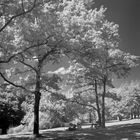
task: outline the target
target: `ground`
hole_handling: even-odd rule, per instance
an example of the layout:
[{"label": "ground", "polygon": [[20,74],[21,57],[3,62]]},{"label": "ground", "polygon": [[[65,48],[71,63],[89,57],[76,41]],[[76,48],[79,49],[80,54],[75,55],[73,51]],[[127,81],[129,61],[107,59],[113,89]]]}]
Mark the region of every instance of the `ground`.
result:
[{"label": "ground", "polygon": [[140,140],[140,119],[135,119],[133,120],[126,120],[119,122],[118,121],[114,122],[110,122],[106,123],[106,128],[104,129],[90,129],[89,126],[83,126],[82,130],[72,131],[68,131],[64,130],[67,128],[61,128],[46,130],[40,131],[41,135],[41,137],[40,138],[36,138],[30,133],[22,134],[2,135],[0,136],[0,140]]}]

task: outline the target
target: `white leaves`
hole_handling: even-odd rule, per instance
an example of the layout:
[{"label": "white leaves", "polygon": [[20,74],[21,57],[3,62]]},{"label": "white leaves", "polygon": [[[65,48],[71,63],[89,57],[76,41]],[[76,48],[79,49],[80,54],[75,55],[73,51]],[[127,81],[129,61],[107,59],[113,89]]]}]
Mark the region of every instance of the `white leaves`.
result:
[{"label": "white leaves", "polygon": [[124,57],[126,53],[125,53],[119,49],[113,48],[114,49],[110,49],[108,50],[108,54],[109,56],[107,57],[111,57],[109,58],[114,59],[115,62],[115,59],[117,64],[117,61],[124,61]]},{"label": "white leaves", "polygon": [[8,68],[10,69],[6,69],[5,71],[8,78],[10,78],[14,72],[15,70],[15,68]]},{"label": "white leaves", "polygon": [[[129,114],[132,111],[130,110],[134,108],[136,109],[139,105],[139,97],[140,85],[138,81],[132,81],[129,83],[124,83],[118,88],[112,89],[114,90],[110,91],[116,93],[117,97],[121,99],[117,101],[115,101],[107,102],[108,106],[109,105],[111,113],[113,113],[115,115],[119,115],[117,114],[121,112],[122,114],[123,112],[123,115]],[[109,103],[113,104],[110,107]]]},{"label": "white leaves", "polygon": [[66,32],[68,32],[70,38],[71,37],[77,38],[78,34],[80,36],[79,38],[84,41],[87,40],[92,41],[94,39],[95,35],[99,33],[99,31],[96,32],[95,28],[97,23],[97,17],[99,22],[101,19],[98,17],[103,17],[104,9],[105,8],[101,8],[98,12],[97,9],[91,10],[88,11],[85,6],[83,1],[70,1],[72,2],[68,2],[67,7],[66,5],[63,11],[60,16],[61,21],[62,21],[65,28]]},{"label": "white leaves", "polygon": [[136,63],[139,59],[140,57],[132,55],[131,55],[128,53],[126,53],[124,57],[124,59],[129,66],[129,67],[133,67],[137,66],[137,63]]}]

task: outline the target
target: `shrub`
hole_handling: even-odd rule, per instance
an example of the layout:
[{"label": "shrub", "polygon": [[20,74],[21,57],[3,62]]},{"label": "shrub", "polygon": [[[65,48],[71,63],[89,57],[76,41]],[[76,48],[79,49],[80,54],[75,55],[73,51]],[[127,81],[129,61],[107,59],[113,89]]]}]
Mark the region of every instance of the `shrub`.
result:
[{"label": "shrub", "polygon": [[24,126],[22,125],[20,125],[16,127],[9,127],[8,131],[6,132],[9,134],[18,133],[23,132],[24,128]]}]

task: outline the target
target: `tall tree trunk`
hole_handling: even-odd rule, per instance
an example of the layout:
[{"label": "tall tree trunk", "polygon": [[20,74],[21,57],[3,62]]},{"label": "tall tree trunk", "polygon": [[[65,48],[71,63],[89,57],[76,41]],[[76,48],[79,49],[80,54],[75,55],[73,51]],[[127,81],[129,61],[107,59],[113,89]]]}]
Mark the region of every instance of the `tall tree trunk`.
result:
[{"label": "tall tree trunk", "polygon": [[34,111],[34,128],[33,132],[37,137],[39,134],[39,108],[41,95],[40,91],[41,87],[41,82],[40,84],[41,80],[41,71],[42,65],[44,61],[47,57],[48,56],[54,51],[52,48],[52,50],[48,52],[43,55],[39,51],[40,48],[38,46],[38,63],[36,71],[36,81],[35,96]]},{"label": "tall tree trunk", "polygon": [[105,128],[105,101],[106,87],[106,78],[104,78],[103,83],[103,88],[102,101],[102,127]]},{"label": "tall tree trunk", "polygon": [[38,64],[38,68],[36,76],[36,82],[35,95],[34,110],[34,125],[33,134],[38,135],[39,135],[39,111],[40,99],[41,95],[40,90],[40,67]]},{"label": "tall tree trunk", "polygon": [[99,124],[101,127],[102,122],[101,118],[101,114],[99,104],[98,92],[97,83],[97,82],[95,78],[95,91],[96,101],[97,111]]}]

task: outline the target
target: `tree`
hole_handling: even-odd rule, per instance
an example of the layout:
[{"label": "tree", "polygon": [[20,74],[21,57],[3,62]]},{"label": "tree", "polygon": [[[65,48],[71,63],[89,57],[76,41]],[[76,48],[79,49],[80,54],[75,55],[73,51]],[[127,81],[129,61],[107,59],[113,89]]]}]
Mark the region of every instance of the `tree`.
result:
[{"label": "tree", "polygon": [[[22,18],[33,10],[37,5],[37,0],[31,1],[24,1],[24,2],[21,0],[22,1],[18,1],[12,0],[13,1],[6,0],[2,0],[0,3],[0,37],[0,64],[2,64],[10,62],[10,60],[16,56],[16,49],[13,44],[13,41],[15,36],[13,34],[14,27],[13,26],[16,20],[20,19]],[[0,73],[2,77],[4,76],[2,75],[4,74]]]},{"label": "tree", "polygon": [[48,112],[49,119],[51,124],[50,126],[53,127],[64,126],[66,122],[67,123],[74,121],[77,119],[79,119],[80,115],[84,113],[84,115],[86,111],[85,107],[80,107],[82,106],[76,103],[71,101],[71,102],[67,99],[67,95],[62,92],[64,91],[59,91],[61,92],[53,93],[47,93],[49,94],[44,93],[43,92],[40,106],[40,110],[43,114],[43,112]]},{"label": "tree", "polygon": [[100,88],[102,91],[102,96],[101,94],[102,99],[101,104],[102,127],[105,127],[105,98],[107,91],[107,86],[113,85],[111,83],[112,76],[113,77],[121,77],[126,76],[126,75],[131,68],[131,67],[135,66],[135,61],[136,61],[138,57],[125,53],[119,49],[119,42],[118,25],[112,22],[110,22],[105,18],[105,14],[106,9],[102,7],[99,10],[95,9],[87,9],[84,1],[78,1],[74,0],[76,1],[69,1],[61,16],[64,23],[65,31],[67,31],[67,38],[70,38],[70,41],[71,45],[76,46],[73,50],[72,53],[73,53],[72,58],[74,60],[78,63],[82,64],[87,70],[91,77],[94,77],[93,84],[93,86],[95,81],[98,81],[102,86],[102,88]]},{"label": "tree", "polygon": [[[100,107],[99,102],[100,102],[98,98],[99,98],[97,84],[96,80],[94,79],[96,77],[92,77],[92,75],[89,75],[89,71],[83,66],[79,63],[77,63],[73,61],[70,65],[69,71],[69,73],[67,75],[67,84],[72,87],[71,88],[72,90],[70,91],[72,95],[71,99],[68,101],[74,102],[82,106],[84,106],[88,109],[89,107],[89,113],[92,112],[94,113],[97,112],[98,118],[101,125]],[[96,81],[94,82],[93,82],[94,80]]]},{"label": "tree", "polygon": [[[1,77],[8,83],[16,87],[24,90],[25,92],[34,94],[34,134],[37,135],[39,134],[39,107],[41,94],[42,90],[50,91],[50,90],[54,91],[59,89],[56,83],[60,82],[60,78],[55,75],[49,75],[46,70],[48,64],[59,62],[60,59],[66,46],[65,39],[63,35],[61,24],[58,20],[57,15],[57,11],[56,6],[59,10],[59,3],[55,2],[41,1],[37,2],[37,6],[35,9],[36,1],[35,1],[32,8],[27,12],[23,13],[29,13],[23,16],[19,15],[20,18],[13,17],[13,18],[8,20],[9,22],[4,26],[6,31],[1,35],[5,34],[7,40],[5,45],[2,49],[1,54],[1,63],[3,64],[3,68],[0,73]],[[31,2],[19,2],[22,11],[26,11],[30,6]],[[11,28],[9,21],[11,22],[14,18],[14,21]],[[8,39],[9,36],[13,38]],[[7,61],[9,66],[6,65]],[[7,43],[10,41],[11,44]],[[10,48],[9,47],[10,44]]]},{"label": "tree", "polygon": [[12,88],[12,87],[6,84],[1,84],[0,93],[0,126],[2,130],[2,134],[6,134],[7,132],[7,128],[8,130],[9,126],[15,126],[20,124],[20,122],[25,114],[24,110],[22,108],[22,104],[24,100],[25,102],[25,98],[21,95],[23,94],[20,94],[13,89]]},{"label": "tree", "polygon": [[37,4],[37,0],[32,1],[28,2],[30,1],[23,2],[22,0],[21,1],[17,1],[13,0],[12,1],[6,0],[2,0],[0,3],[0,10],[1,8],[0,15],[0,44],[1,42],[0,49],[0,63],[8,63],[15,55],[13,50],[15,50],[14,45],[13,47],[13,42],[12,42],[14,39],[13,33],[12,35],[14,29],[13,28],[13,24],[14,26],[15,20],[17,20],[23,18],[26,14],[30,13],[35,7],[36,9]]},{"label": "tree", "polygon": [[112,92],[116,93],[117,97],[118,95],[119,100],[112,100],[112,98],[110,102],[107,102],[107,107],[108,105],[110,114],[112,117],[119,116],[126,118],[136,118],[136,116],[139,117],[139,102],[140,104],[139,95],[139,82],[137,81],[132,81],[129,83],[125,83],[120,86],[121,87],[115,88],[115,89],[110,92]]}]

